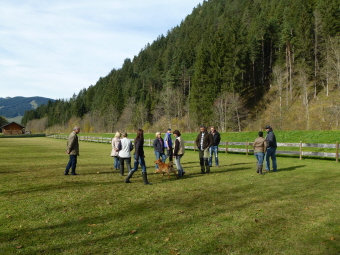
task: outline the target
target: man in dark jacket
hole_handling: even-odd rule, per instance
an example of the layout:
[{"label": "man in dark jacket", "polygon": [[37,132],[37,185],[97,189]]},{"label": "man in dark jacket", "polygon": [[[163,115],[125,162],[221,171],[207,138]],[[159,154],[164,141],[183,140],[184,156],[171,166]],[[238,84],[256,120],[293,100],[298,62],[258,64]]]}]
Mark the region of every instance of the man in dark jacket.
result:
[{"label": "man in dark jacket", "polygon": [[208,173],[210,172],[210,168],[208,160],[209,160],[209,148],[212,146],[213,142],[213,138],[211,134],[207,132],[207,131],[206,127],[202,125],[200,128],[200,132],[197,137],[195,141],[195,143],[199,151],[199,156],[201,169],[201,173],[203,174]]},{"label": "man in dark jacket", "polygon": [[265,171],[270,171],[270,158],[272,159],[273,169],[274,173],[275,172],[277,171],[276,152],[277,144],[275,134],[274,135],[273,130],[268,124],[265,128],[266,132],[267,132],[266,141],[266,147],[267,145],[265,160],[266,158],[266,166]]},{"label": "man in dark jacket", "polygon": [[221,139],[220,136],[219,132],[216,130],[214,126],[212,126],[210,130],[210,134],[212,134],[213,139],[213,143],[210,149],[209,165],[210,167],[212,166],[212,162],[213,154],[215,154],[215,163],[216,167],[219,167],[218,154],[218,147]]}]

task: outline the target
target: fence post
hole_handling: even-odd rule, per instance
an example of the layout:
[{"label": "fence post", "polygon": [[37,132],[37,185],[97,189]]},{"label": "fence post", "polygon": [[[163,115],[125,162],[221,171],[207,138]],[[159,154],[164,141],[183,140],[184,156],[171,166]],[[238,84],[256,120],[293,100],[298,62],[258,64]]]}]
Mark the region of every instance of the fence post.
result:
[{"label": "fence post", "polygon": [[248,141],[246,141],[246,156],[248,156],[248,145],[249,145]]},{"label": "fence post", "polygon": [[336,145],[336,163],[338,163],[338,159],[339,147],[339,143],[337,140]]},{"label": "fence post", "polygon": [[226,146],[225,151],[227,155],[228,153],[228,141],[226,141]]},{"label": "fence post", "polygon": [[302,141],[300,141],[300,160],[302,160]]}]

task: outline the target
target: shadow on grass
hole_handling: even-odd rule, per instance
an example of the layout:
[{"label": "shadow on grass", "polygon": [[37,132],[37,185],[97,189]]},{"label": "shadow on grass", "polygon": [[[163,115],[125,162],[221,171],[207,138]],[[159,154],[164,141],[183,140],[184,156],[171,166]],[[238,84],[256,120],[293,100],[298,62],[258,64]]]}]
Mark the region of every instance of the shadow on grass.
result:
[{"label": "shadow on grass", "polygon": [[297,165],[299,166],[285,167],[287,168],[278,169],[278,173],[280,171],[292,171],[297,169],[300,168],[306,167],[306,165]]}]

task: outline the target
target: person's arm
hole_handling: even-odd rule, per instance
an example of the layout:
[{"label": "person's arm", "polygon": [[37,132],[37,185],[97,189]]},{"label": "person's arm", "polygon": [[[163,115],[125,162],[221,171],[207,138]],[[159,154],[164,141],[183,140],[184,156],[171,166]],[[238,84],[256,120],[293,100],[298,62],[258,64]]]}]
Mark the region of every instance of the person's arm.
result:
[{"label": "person's arm", "polygon": [[218,146],[221,140],[221,138],[220,133],[217,133],[217,146]]},{"label": "person's arm", "polygon": [[198,149],[200,148],[199,137],[202,135],[199,133],[196,138],[195,143]]},{"label": "person's arm", "polygon": [[256,138],[253,143],[253,148],[255,149],[256,142]]},{"label": "person's arm", "polygon": [[212,134],[208,134],[209,138],[209,140],[210,140],[207,148],[210,148],[213,144],[213,138]]},{"label": "person's arm", "polygon": [[135,151],[136,161],[138,161],[140,154],[140,139],[136,139],[135,144]]},{"label": "person's arm", "polygon": [[173,155],[176,156],[178,156],[179,146],[180,148],[180,143],[178,139],[176,139],[175,142],[175,146]]},{"label": "person's arm", "polygon": [[271,132],[269,133],[268,134],[266,138],[267,146],[267,148],[270,148],[272,146],[273,140],[273,133]]},{"label": "person's arm", "polygon": [[71,136],[70,134],[67,145],[67,149],[66,151],[68,155],[72,150],[74,146],[75,140],[75,135],[72,134]]},{"label": "person's arm", "polygon": [[165,146],[167,150],[169,150],[169,146],[168,142],[169,136],[167,133],[164,140],[165,142]]}]

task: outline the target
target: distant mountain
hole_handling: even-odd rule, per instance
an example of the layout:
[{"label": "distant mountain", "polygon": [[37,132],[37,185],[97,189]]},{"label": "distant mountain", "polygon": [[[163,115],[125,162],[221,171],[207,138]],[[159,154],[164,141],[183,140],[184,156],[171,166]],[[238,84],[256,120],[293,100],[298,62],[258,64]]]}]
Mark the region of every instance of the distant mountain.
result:
[{"label": "distant mountain", "polygon": [[21,122],[22,117],[27,110],[35,109],[39,106],[43,104],[47,104],[49,100],[54,101],[53,99],[41,97],[22,97],[18,96],[19,97],[12,97],[1,98],[0,96],[0,116],[4,116],[7,120],[12,121]]}]

